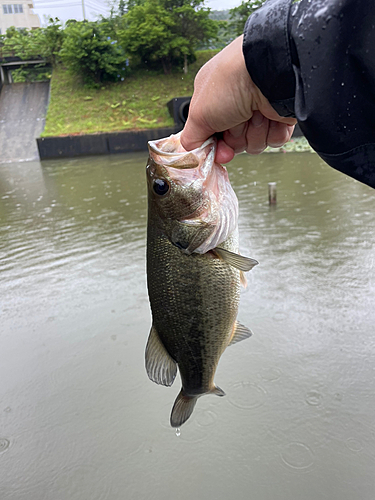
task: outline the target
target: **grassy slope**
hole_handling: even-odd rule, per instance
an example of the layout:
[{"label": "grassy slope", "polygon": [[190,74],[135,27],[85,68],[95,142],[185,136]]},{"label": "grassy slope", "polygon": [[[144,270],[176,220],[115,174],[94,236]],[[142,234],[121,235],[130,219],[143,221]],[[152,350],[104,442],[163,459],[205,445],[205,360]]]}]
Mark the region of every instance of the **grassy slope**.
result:
[{"label": "grassy slope", "polygon": [[54,70],[51,81],[51,93],[45,128],[42,136],[72,135],[125,130],[129,129],[133,130],[169,126],[173,126],[173,121],[168,112],[166,104],[171,98],[179,96],[190,96],[193,91],[193,83],[195,75],[201,66],[217,52],[209,50],[197,52],[197,61],[190,66],[188,74],[176,73],[169,75],[157,74],[145,71],[136,73],[119,83],[107,85],[98,90],[90,90],[82,86],[79,79],[60,67]]}]

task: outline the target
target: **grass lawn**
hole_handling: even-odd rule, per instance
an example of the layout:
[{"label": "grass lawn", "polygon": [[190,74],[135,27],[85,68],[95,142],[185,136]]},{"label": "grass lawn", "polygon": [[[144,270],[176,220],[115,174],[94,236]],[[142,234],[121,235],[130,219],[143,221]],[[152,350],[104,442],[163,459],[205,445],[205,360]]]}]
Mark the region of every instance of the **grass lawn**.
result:
[{"label": "grass lawn", "polygon": [[197,61],[190,65],[188,74],[176,73],[165,75],[145,70],[134,73],[122,82],[107,84],[97,91],[85,88],[77,77],[61,67],[56,68],[53,72],[51,80],[51,92],[45,127],[41,137],[68,135],[87,134],[93,133],[173,126],[174,123],[168,112],[166,104],[173,97],[192,95],[194,78],[200,67],[215,54],[218,50],[197,51]]}]

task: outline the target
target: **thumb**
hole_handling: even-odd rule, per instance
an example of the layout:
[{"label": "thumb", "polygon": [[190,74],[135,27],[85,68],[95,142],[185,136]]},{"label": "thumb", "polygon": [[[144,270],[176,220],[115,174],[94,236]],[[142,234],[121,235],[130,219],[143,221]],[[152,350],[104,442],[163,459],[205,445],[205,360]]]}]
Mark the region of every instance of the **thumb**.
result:
[{"label": "thumb", "polygon": [[209,137],[213,135],[214,131],[210,129],[197,125],[188,115],[188,118],[184,128],[181,133],[180,140],[181,144],[185,150],[190,151],[201,146]]}]

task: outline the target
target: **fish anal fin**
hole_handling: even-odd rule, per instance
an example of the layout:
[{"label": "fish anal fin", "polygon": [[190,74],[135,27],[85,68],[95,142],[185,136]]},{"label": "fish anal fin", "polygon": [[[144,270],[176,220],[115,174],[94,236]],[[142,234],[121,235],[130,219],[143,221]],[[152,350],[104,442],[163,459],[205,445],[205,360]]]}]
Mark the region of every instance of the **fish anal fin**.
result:
[{"label": "fish anal fin", "polygon": [[168,353],[160,339],[154,326],[154,324],[151,329],[146,347],[145,356],[145,364],[147,373],[149,378],[156,383],[161,385],[170,386],[173,384],[177,371],[177,367],[176,363]]},{"label": "fish anal fin", "polygon": [[236,321],[234,326],[233,333],[229,342],[228,345],[229,346],[246,339],[252,336],[252,331],[248,328],[237,321]]},{"label": "fish anal fin", "polygon": [[243,256],[230,251],[219,247],[214,247],[213,251],[216,255],[224,261],[237,269],[241,271],[249,271],[255,266],[260,263],[254,259]]},{"label": "fish anal fin", "polygon": [[172,427],[179,427],[187,421],[191,415],[194,409],[198,396],[190,396],[186,395],[182,389],[177,397],[173,406],[170,418],[170,423]]}]

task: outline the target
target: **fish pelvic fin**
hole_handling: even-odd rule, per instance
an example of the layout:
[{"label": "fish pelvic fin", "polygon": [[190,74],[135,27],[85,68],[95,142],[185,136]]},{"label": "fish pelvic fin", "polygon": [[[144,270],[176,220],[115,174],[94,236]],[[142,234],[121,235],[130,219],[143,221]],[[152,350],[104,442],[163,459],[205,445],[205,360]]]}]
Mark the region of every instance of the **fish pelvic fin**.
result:
[{"label": "fish pelvic fin", "polygon": [[219,247],[214,247],[213,251],[217,256],[235,268],[245,272],[249,271],[255,266],[260,263],[254,259],[243,256],[230,251]]},{"label": "fish pelvic fin", "polygon": [[165,348],[153,324],[152,325],[145,351],[145,364],[147,373],[149,378],[156,383],[161,385],[168,386],[172,385],[176,376],[177,370],[177,365]]},{"label": "fish pelvic fin", "polygon": [[240,282],[243,287],[244,288],[246,289],[248,284],[247,281],[246,275],[245,275],[244,271],[240,271]]},{"label": "fish pelvic fin", "polygon": [[172,427],[179,427],[187,421],[191,415],[194,409],[196,403],[199,396],[187,396],[184,392],[182,388],[174,403],[171,414],[170,419],[170,423]]},{"label": "fish pelvic fin", "polygon": [[[185,393],[182,388],[175,401],[174,405],[171,412],[170,423],[172,427],[179,427],[187,421],[190,417],[193,411],[197,401],[197,398],[204,394],[200,394],[195,396],[190,396]],[[225,396],[225,392],[219,387],[214,385],[212,389],[206,394],[214,394],[218,396]]]},{"label": "fish pelvic fin", "polygon": [[232,335],[228,344],[228,346],[229,346],[246,339],[252,336],[253,334],[251,330],[237,321],[236,321],[234,326]]}]

